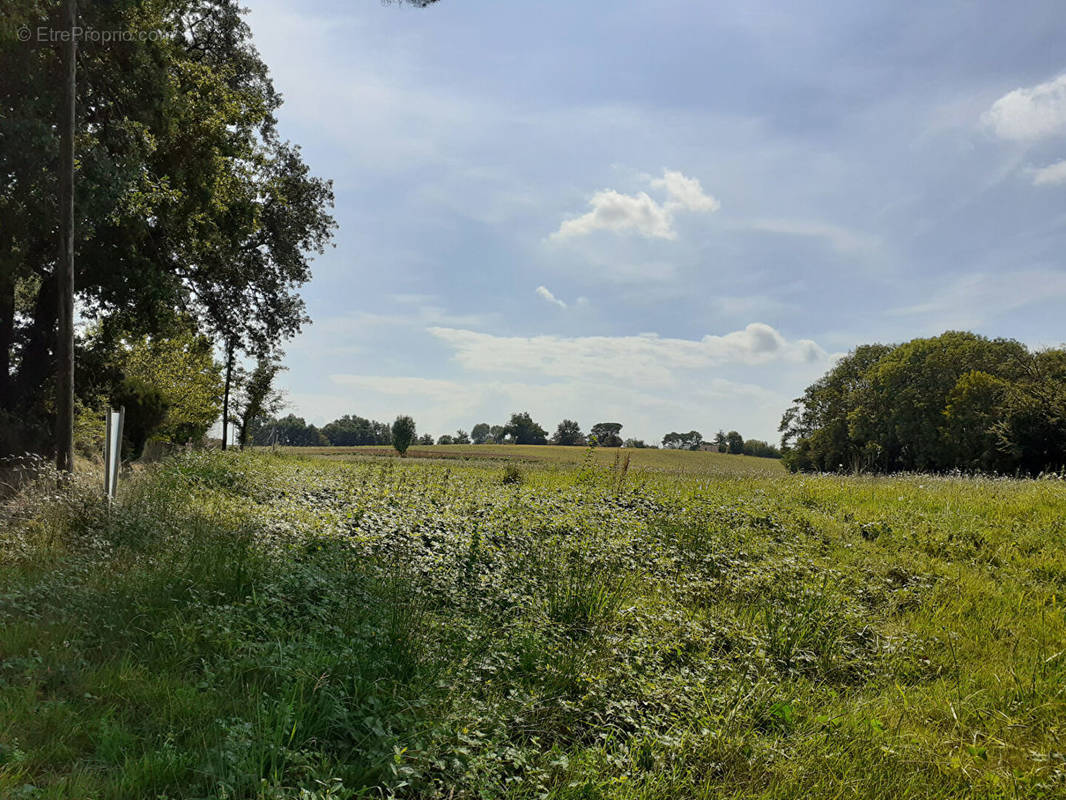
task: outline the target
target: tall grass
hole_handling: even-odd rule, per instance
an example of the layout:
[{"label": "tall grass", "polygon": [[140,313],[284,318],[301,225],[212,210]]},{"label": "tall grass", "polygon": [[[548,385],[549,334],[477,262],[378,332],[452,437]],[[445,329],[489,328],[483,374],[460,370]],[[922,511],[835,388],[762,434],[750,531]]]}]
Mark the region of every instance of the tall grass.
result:
[{"label": "tall grass", "polygon": [[134,477],[110,512],[89,483],[58,491],[46,479],[6,505],[0,532],[0,797],[104,798],[577,797],[1056,797],[1066,786],[1062,739],[1066,732],[1066,491],[1059,481],[775,476],[656,470],[623,460],[523,467],[521,482],[503,482],[498,464],[398,461],[335,463],[271,455],[191,454],[149,468]]}]

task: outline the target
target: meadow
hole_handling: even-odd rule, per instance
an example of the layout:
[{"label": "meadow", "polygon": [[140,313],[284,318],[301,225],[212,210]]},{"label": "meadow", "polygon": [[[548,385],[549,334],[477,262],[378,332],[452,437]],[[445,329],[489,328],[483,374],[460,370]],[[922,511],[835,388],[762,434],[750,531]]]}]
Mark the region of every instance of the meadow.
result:
[{"label": "meadow", "polygon": [[[690,475],[697,474],[726,474],[731,475],[753,473],[769,475],[778,474],[784,470],[780,460],[712,452],[641,448],[630,449],[500,444],[475,445],[414,445],[407,452],[405,458],[451,461],[477,462],[489,466],[492,462],[536,464],[543,468],[591,465],[620,468],[623,461],[633,468]],[[283,453],[349,461],[400,457],[392,447],[379,446],[282,447]],[[267,452],[271,448],[259,448]]]},{"label": "meadow", "polygon": [[1056,797],[1066,796],[1066,484],[1055,479],[791,476],[775,462],[714,454],[638,451],[625,455],[541,447],[536,459],[511,446],[501,455],[449,446],[406,460],[367,453],[192,453],[135,471],[109,511],[90,477],[59,493],[48,475],[7,504],[0,519],[0,798],[722,798],[837,797],[871,798]]}]

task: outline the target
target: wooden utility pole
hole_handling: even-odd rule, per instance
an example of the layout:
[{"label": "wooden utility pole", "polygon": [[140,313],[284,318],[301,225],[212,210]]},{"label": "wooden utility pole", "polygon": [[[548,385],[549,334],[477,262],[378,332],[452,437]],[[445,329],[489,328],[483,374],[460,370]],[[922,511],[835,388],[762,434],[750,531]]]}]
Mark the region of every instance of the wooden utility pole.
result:
[{"label": "wooden utility pole", "polygon": [[56,381],[56,464],[60,471],[73,472],[74,339],[73,317],[74,309],[74,161],[76,62],[76,0],[64,0],[62,23],[67,37],[63,43],[64,89],[59,122],[60,150],[59,181],[59,217],[60,239],[59,256],[56,266],[56,277],[58,284],[58,333],[56,351],[57,366]]}]

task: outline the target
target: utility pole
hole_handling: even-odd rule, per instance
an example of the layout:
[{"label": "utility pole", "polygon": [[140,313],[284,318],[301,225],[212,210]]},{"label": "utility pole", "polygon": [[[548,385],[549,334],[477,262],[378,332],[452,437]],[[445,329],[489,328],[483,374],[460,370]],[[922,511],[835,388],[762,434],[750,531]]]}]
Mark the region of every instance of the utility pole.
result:
[{"label": "utility pole", "polygon": [[60,147],[59,188],[60,244],[56,272],[58,295],[58,331],[56,351],[57,366],[56,381],[56,462],[58,470],[68,472],[73,472],[74,334],[73,324],[74,302],[74,163],[76,60],[76,0],[64,0],[62,21],[66,38],[63,44],[64,91],[59,122]]}]

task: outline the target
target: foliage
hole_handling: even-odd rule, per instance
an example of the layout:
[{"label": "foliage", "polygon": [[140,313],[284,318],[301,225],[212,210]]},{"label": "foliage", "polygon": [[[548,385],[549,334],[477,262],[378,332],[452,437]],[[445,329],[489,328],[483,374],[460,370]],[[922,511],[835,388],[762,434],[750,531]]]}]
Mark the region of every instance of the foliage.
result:
[{"label": "foliage", "polygon": [[357,415],[346,415],[323,426],[322,432],[333,446],[385,445],[391,444],[391,429],[389,424],[363,418]]},{"label": "foliage", "polygon": [[547,444],[547,432],[538,424],[534,422],[528,412],[517,412],[512,414],[509,423],[501,429],[503,435],[509,437],[515,444],[529,444],[542,445]]},{"label": "foliage", "polygon": [[254,425],[251,437],[251,443],[258,446],[268,445],[306,447],[316,447],[329,445],[329,441],[322,431],[312,424],[308,424],[305,419],[290,413],[283,418],[259,418]]},{"label": "foliage", "polygon": [[126,344],[118,358],[118,367],[127,376],[157,388],[167,404],[167,415],[155,435],[175,445],[200,440],[219,417],[222,389],[221,366],[214,360],[212,344],[206,337],[186,329],[163,337],[142,337]]},{"label": "foliage", "polygon": [[744,437],[738,432],[734,430],[726,433],[726,452],[736,455],[744,453]]},{"label": "foliage", "polygon": [[434,444],[434,440],[432,435],[427,433],[419,437],[418,442],[420,445],[427,446]]},{"label": "foliage", "polygon": [[470,433],[471,443],[476,444],[484,444],[491,440],[491,427],[488,423],[482,422],[474,425]]},{"label": "foliage", "polygon": [[767,458],[781,458],[781,453],[779,449],[762,440],[746,439],[743,444],[742,453],[749,456]]},{"label": "foliage", "polygon": [[574,420],[565,419],[559,423],[555,432],[550,439],[550,443],[554,445],[569,446],[584,446],[586,442],[585,436],[581,430],[580,425]]},{"label": "foliage", "polygon": [[123,428],[124,446],[124,453],[130,459],[135,459],[140,457],[148,440],[160,427],[166,418],[168,410],[167,400],[162,391],[146,381],[132,377],[127,377],[115,388],[111,397],[111,405],[116,408],[125,407]]},{"label": "foliage", "polygon": [[648,445],[644,440],[635,438],[627,438],[625,441],[623,446],[627,448],[636,448],[640,449],[652,447],[653,449],[657,445]]},{"label": "foliage", "polygon": [[[503,484],[499,465],[388,459],[351,463],[235,453],[188,454],[142,471],[127,482],[109,515],[95,487],[75,485],[57,496],[53,473],[5,508],[0,524],[0,796],[230,798],[638,797],[646,800],[725,797],[1048,798],[1061,795],[1066,626],[1062,604],[1061,522],[1066,502],[1062,481],[907,477],[790,476],[769,460],[684,451],[633,452],[675,467],[622,480],[615,453],[596,451],[591,465],[524,465],[520,483]],[[763,473],[689,473],[683,465],[762,463]],[[506,450],[576,457],[573,448],[508,446]]]},{"label": "foliage", "polygon": [[453,437],[448,434],[446,434],[439,436],[436,443],[439,445],[451,445],[455,443]]},{"label": "foliage", "polygon": [[[79,24],[85,30],[130,32],[119,46],[90,46],[79,49],[77,90],[76,281],[80,313],[131,335],[159,334],[178,308],[193,316],[202,332],[221,338],[228,348],[262,355],[298,330],[306,318],[297,290],[310,278],[309,257],[326,246],[333,232],[331,184],[311,175],[297,148],[277,136],[275,114],[281,101],[254,46],[240,6],[228,0],[176,0],[162,3],[124,0],[80,5]],[[0,38],[0,104],[4,111],[4,135],[0,140],[0,171],[5,187],[0,194],[0,270],[0,410],[16,414],[38,448],[47,449],[48,416],[58,303],[53,268],[55,257],[55,157],[58,133],[54,118],[64,83],[56,79],[62,47],[30,45],[8,35]],[[5,4],[5,27],[34,29],[53,17],[57,4]]]},{"label": "foliage", "polygon": [[589,442],[596,446],[607,447],[621,447],[623,443],[620,432],[623,427],[621,423],[605,422],[594,424],[590,430]]},{"label": "foliage", "polygon": [[698,450],[703,441],[702,433],[696,431],[691,431],[687,433],[671,432],[664,435],[662,441],[663,447],[671,449]]},{"label": "foliage", "polygon": [[458,429],[453,439],[453,443],[463,445],[471,444],[471,440],[470,437],[466,431],[462,429]]},{"label": "foliage", "polygon": [[1066,466],[1066,352],[1058,349],[1031,353],[1017,341],[986,338],[972,333],[949,332],[937,337],[913,340],[898,346],[871,345],[857,348],[808,389],[785,414],[781,424],[786,462],[796,470],[871,470],[875,471],[972,469],[1033,474]]},{"label": "foliage", "polygon": [[282,397],[274,388],[274,381],[277,375],[283,368],[278,360],[272,356],[260,356],[250,374],[240,379],[240,392],[235,407],[235,416],[238,422],[238,445],[243,449],[253,438],[254,429],[259,419],[272,417],[284,404]]},{"label": "foliage", "polygon": [[391,427],[391,438],[394,449],[403,457],[410,446],[415,440],[416,436],[416,426],[413,417],[402,415],[396,418]]}]

